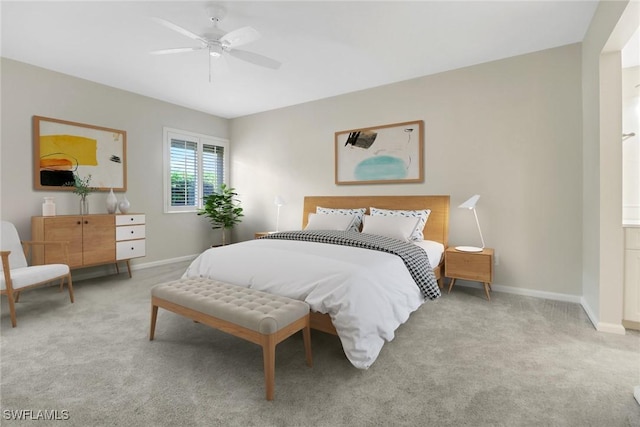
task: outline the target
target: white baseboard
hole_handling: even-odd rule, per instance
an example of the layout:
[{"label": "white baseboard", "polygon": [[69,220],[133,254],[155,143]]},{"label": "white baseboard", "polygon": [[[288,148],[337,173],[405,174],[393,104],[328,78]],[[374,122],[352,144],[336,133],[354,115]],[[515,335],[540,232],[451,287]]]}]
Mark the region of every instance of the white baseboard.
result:
[{"label": "white baseboard", "polygon": [[597,331],[597,326],[599,322],[599,320],[595,313],[584,297],[581,297],[580,303],[592,324]]},{"label": "white baseboard", "polygon": [[590,305],[587,303],[586,299],[582,297],[580,303],[591,322],[597,331],[617,334],[624,335],[626,334],[626,328],[621,324],[616,324],[601,322],[598,317],[594,312]]},{"label": "white baseboard", "polygon": [[[522,288],[516,288],[508,286],[492,284],[491,288],[493,291],[513,294],[525,296],[530,296],[538,298],[575,303],[581,303],[581,297],[576,295],[565,294]],[[478,282],[472,282],[457,280],[455,286],[461,286],[484,289],[483,285]]]},{"label": "white baseboard", "polygon": [[600,332],[614,333],[615,334],[624,335],[626,334],[626,330],[623,325],[619,324],[615,324],[602,322],[598,322],[596,325],[596,329]]},{"label": "white baseboard", "polygon": [[[576,295],[558,293],[534,290],[523,288],[516,288],[508,286],[498,285],[492,284],[492,291],[501,292],[552,300],[559,301],[576,303],[581,305],[594,327],[597,331],[624,335],[627,331],[622,324],[615,324],[600,322],[594,312],[583,297]],[[483,289],[483,285],[477,282],[460,281],[456,281],[456,286],[463,286]]]}]

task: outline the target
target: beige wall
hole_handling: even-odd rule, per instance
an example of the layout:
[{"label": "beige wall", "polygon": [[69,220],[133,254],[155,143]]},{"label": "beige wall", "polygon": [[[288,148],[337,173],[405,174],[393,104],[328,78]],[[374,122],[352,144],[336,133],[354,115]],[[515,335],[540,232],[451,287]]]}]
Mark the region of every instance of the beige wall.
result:
[{"label": "beige wall", "polygon": [[[228,120],[91,82],[3,58],[1,64],[1,142],[0,159],[1,195],[0,217],[15,223],[22,237],[30,238],[30,216],[40,215],[43,196],[55,196],[58,214],[78,214],[78,197],[70,192],[53,192],[33,191],[31,116],[37,115],[119,129],[127,131],[128,188],[126,195],[132,205],[132,211],[145,213],[147,217],[147,256],[132,263],[149,263],[196,254],[211,244],[214,237],[207,222],[194,214],[163,214],[163,161],[162,138],[163,126],[168,126],[228,138]],[[107,193],[95,193],[89,196],[91,213],[106,213],[105,201]]]},{"label": "beige wall", "polygon": [[[455,207],[473,194],[481,194],[478,211],[486,244],[496,249],[499,259],[495,279],[496,286],[513,292],[530,291],[541,296],[576,297],[582,294],[581,237],[582,197],[581,46],[576,44],[475,66],[336,97],[231,120],[232,158],[232,182],[243,200],[247,216],[236,232],[237,239],[249,239],[255,231],[274,229],[276,210],[272,200],[277,193],[289,202],[281,209],[280,228],[300,228],[303,195],[396,194],[451,194],[450,244],[479,244],[473,215]],[[334,185],[334,131],[413,120],[425,120],[425,183],[400,185],[338,186]]]}]

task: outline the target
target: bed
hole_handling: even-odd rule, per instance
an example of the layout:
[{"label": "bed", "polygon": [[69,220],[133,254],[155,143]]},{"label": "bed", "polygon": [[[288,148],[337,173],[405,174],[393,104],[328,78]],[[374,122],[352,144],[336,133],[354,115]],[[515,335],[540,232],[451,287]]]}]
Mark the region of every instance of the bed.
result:
[{"label": "bed", "polygon": [[263,238],[210,249],[199,255],[186,270],[183,277],[205,277],[305,301],[312,307],[312,329],[338,335],[347,357],[356,368],[366,369],[375,361],[384,343],[393,339],[395,330],[427,300],[437,298],[440,294],[443,254],[448,242],[449,196],[309,196],[304,199],[302,229],[306,227],[311,214],[316,213],[317,208],[334,209],[366,208],[369,215],[369,207],[392,210],[431,210],[424,231],[424,243],[440,247],[440,256],[437,252],[417,250],[413,244],[398,242],[398,246],[425,255],[429,252],[429,283],[427,291],[418,280],[417,268],[408,262],[404,254],[395,252],[372,250],[367,246],[346,246],[308,240],[308,234],[321,233],[337,233],[355,239],[376,238],[370,234],[322,231],[298,231],[275,233]]}]

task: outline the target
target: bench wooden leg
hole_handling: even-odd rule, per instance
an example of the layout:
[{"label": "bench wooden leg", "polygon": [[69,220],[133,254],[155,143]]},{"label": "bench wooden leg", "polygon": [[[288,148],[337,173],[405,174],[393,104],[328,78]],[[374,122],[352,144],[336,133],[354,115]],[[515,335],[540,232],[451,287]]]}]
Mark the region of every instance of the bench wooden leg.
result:
[{"label": "bench wooden leg", "polygon": [[149,339],[152,340],[154,339],[154,336],[156,324],[158,310],[158,306],[152,305],[151,315],[150,332]]},{"label": "bench wooden leg", "polygon": [[309,323],[307,323],[306,327],[302,330],[303,334],[303,338],[305,350],[306,362],[309,367],[313,366],[311,347],[311,336]]},{"label": "bench wooden leg", "polygon": [[266,399],[270,401],[274,399],[275,379],[275,349],[276,345],[275,334],[271,334],[269,335],[264,335],[262,344],[263,350],[264,370],[266,394]]}]

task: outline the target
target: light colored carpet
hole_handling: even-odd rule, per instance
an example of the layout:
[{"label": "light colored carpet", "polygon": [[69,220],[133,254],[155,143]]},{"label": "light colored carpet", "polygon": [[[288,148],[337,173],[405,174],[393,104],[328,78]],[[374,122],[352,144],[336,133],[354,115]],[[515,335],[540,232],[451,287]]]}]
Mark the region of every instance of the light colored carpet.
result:
[{"label": "light colored carpet", "polygon": [[[640,385],[640,335],[634,332],[622,336],[595,332],[579,305],[498,293],[487,303],[482,290],[457,286],[451,294],[424,305],[397,332],[396,339],[385,345],[377,362],[367,371],[357,370],[344,358],[338,338],[315,332],[312,339],[314,368],[306,367],[301,336],[296,335],[276,347],[276,399],[270,403],[265,400],[261,347],[161,310],[154,342],[148,341],[151,285],[179,277],[186,267],[186,263],[135,271],[131,280],[125,274],[76,282],[76,303],[70,305],[67,295],[52,287],[23,293],[18,307],[18,328],[11,329],[6,300],[2,297],[1,336],[1,425],[128,426],[423,426],[640,426],[640,407],[633,397],[634,385]],[[8,410],[68,411],[68,421],[11,421]]]}]

